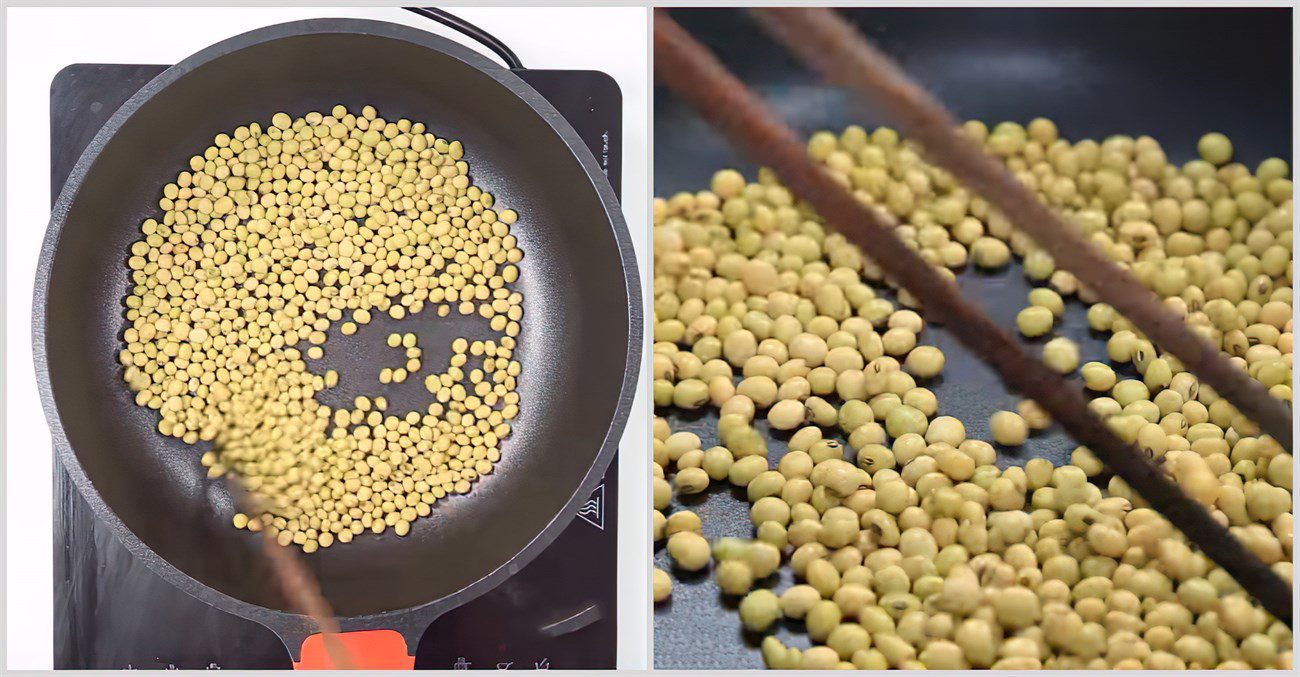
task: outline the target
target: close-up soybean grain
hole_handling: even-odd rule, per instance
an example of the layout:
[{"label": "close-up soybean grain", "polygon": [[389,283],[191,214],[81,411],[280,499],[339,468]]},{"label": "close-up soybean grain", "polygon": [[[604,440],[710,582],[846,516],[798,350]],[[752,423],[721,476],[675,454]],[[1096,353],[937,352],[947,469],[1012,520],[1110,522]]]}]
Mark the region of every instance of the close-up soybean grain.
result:
[{"label": "close-up soybean grain", "polygon": [[[764,168],[748,174],[721,167],[704,187],[662,195],[654,202],[653,493],[653,598],[665,622],[691,624],[672,605],[679,588],[717,590],[712,604],[739,618],[735,642],[757,645],[763,665],[777,669],[1292,669],[1293,636],[1288,623],[1273,617],[1085,446],[1056,459],[1022,451],[1056,426],[1040,404],[1022,398],[973,421],[969,402],[945,402],[934,390],[955,358],[926,340],[938,329],[915,298]],[[1022,276],[1029,286],[1009,324],[1045,365],[1089,397],[1089,409],[1144,454],[1279,578],[1292,583],[1292,455],[1069,272],[990,204],[923,157],[921,147],[887,125],[854,125],[809,134],[806,153],[832,178],[889,223],[894,233],[942,275]],[[1279,156],[1244,165],[1227,135],[1209,130],[1190,148],[1170,148],[1139,132],[1078,139],[1046,117],[966,122],[960,129],[1073,226],[1276,399],[1291,404],[1293,203],[1290,166]],[[1093,357],[1060,331],[1076,311],[1104,353]],[[716,516],[714,494],[748,503],[747,520]]]},{"label": "close-up soybean grain", "polygon": [[[253,122],[217,135],[161,193],[162,217],[145,219],[127,261],[134,286],[124,301],[126,326],[119,361],[138,405],[159,411],[158,432],[190,443],[213,443],[199,459],[211,479],[230,475],[249,491],[254,514],[235,513],[234,527],[272,533],[281,545],[296,544],[306,553],[390,529],[400,537],[440,499],[465,492],[492,470],[521,403],[515,388],[520,366],[513,353],[522,318],[522,294],[512,289],[523,254],[510,231],[518,216],[512,209],[494,210],[492,195],[473,184],[461,142],[438,137],[419,121],[383,119],[371,105],[354,112],[339,104],[327,113],[274,114],[266,126]],[[454,339],[448,364],[425,371],[415,333],[392,334],[374,352],[400,348],[402,357],[377,375],[381,385],[419,378],[429,393],[427,408],[397,414],[372,384],[348,406],[328,407],[316,395],[339,385],[338,372],[308,367],[327,352],[332,331],[350,337],[382,312],[397,321],[427,311],[440,317],[476,315],[487,322],[494,336],[486,340]]]}]

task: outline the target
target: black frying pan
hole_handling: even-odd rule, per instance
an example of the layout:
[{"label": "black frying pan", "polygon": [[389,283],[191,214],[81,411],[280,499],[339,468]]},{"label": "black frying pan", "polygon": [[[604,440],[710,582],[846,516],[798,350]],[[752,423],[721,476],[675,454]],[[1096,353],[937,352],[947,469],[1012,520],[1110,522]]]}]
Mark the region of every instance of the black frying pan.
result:
[{"label": "black frying pan", "polygon": [[[601,477],[620,438],[634,394],[642,337],[640,290],[632,246],[611,187],[577,134],[545,100],[512,72],[455,43],[416,29],[375,21],[324,18],[270,26],[217,43],[165,71],[122,106],[82,155],[55,204],[38,268],[33,336],[41,395],[59,457],[91,507],[133,553],[169,581],[205,602],[266,625],[282,638],[296,662],[314,624],[291,610],[265,572],[258,535],[231,528],[232,502],[222,482],[207,481],[198,459],[203,450],[156,433],[156,412],[135,406],[115,359],[124,326],[121,301],[129,289],[127,250],[144,218],[156,216],[161,187],[217,133],[282,110],[297,115],[342,103],[354,110],[371,103],[386,117],[424,121],[435,134],[463,141],[474,181],[522,216],[514,229],[525,255],[517,288],[525,295],[525,317],[519,343],[521,412],[494,473],[482,479],[470,494],[443,501],[405,537],[368,534],[305,557],[346,631],[386,629],[367,639],[401,639],[383,665],[406,665],[422,631],[440,614],[481,594],[524,566],[559,534]],[[387,395],[391,412],[422,408],[429,400],[419,380],[379,387],[375,374],[393,358],[382,339],[391,331],[415,331],[426,348],[426,365],[444,364],[454,336],[488,336],[488,329],[472,318],[438,318],[429,310],[399,322],[383,317],[349,338],[332,331],[323,359],[312,370],[338,369],[343,384],[321,400],[335,405],[363,393]]]}]

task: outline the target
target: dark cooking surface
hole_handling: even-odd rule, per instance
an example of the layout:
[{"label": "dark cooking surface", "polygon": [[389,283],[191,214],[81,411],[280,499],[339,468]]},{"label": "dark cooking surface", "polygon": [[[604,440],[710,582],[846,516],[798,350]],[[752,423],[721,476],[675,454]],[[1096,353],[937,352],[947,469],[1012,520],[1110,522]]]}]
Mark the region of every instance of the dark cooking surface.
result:
[{"label": "dark cooking surface", "polygon": [[[55,462],[55,657],[55,668],[289,668],[289,658],[281,641],[263,626],[208,606],[157,576],[132,555],[94,515],[61,466]],[[416,650],[417,668],[494,668],[509,662],[511,667],[614,668],[616,645],[616,610],[617,462],[615,458],[592,499],[597,501],[531,564],[492,591],[435,621]],[[132,94],[165,68],[160,66],[86,64],[68,68],[57,76],[51,91],[52,185],[55,196],[83,149],[104,122]],[[621,101],[617,88],[604,74],[566,71],[523,71],[518,74],[551,101],[574,126],[618,189],[621,141],[620,123]]]},{"label": "dark cooking surface", "polygon": [[[963,119],[1026,121],[1041,114],[1053,119],[1066,139],[1101,138],[1112,133],[1149,134],[1161,142],[1173,163],[1191,159],[1200,134],[1220,130],[1233,140],[1237,158],[1252,166],[1272,154],[1289,160],[1291,145],[1291,18],[1289,10],[888,10],[857,10],[848,14],[888,53]],[[731,10],[677,10],[671,14],[802,133],[860,123],[870,128],[886,121],[858,96],[819,84],[739,12]],[[742,633],[734,600],[723,600],[709,573],[674,572],[673,600],[655,608],[655,668],[761,668],[757,637]],[[714,170],[736,166],[752,179],[755,171],[667,90],[655,87],[655,196],[705,188]],[[1020,398],[1006,391],[992,370],[979,363],[940,327],[928,325],[919,342],[940,347],[948,358],[942,378],[925,383],[939,398],[939,414],[960,417],[972,437],[988,439],[988,415],[999,409],[1011,409]],[[957,276],[965,296],[978,300],[995,321],[1011,327],[1030,287],[1017,264],[991,275],[966,271]],[[706,536],[752,536],[745,496],[726,485],[689,500],[685,506],[701,515]],[[1080,343],[1082,361],[1105,359],[1104,337],[1091,335],[1084,316],[1087,306],[1070,299],[1065,318],[1053,331]],[[1013,452],[999,448],[1001,465],[1040,455],[1061,463],[1075,446],[1057,426]],[[701,435],[706,448],[716,443],[714,411],[704,417],[671,415],[672,430],[691,430]],[[808,646],[801,624],[781,623],[776,634],[789,644]],[[779,584],[769,581],[779,592],[791,584],[792,573],[783,567]],[[768,444],[773,462],[786,449],[780,439]],[[671,563],[661,547],[656,549],[655,565],[668,569]]]}]

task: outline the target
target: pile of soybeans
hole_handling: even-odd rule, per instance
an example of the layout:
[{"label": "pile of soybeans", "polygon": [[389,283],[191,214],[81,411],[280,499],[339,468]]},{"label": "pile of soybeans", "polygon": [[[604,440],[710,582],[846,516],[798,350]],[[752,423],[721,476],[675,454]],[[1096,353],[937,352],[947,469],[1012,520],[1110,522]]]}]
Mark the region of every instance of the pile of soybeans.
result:
[{"label": "pile of soybeans", "polygon": [[[260,510],[232,517],[235,527],[271,531],[282,545],[297,544],[305,553],[390,528],[400,537],[442,497],[467,493],[479,478],[491,472],[519,408],[516,380],[521,369],[513,354],[522,316],[522,294],[512,290],[522,253],[509,229],[518,216],[511,210],[494,210],[492,195],[472,184],[460,142],[438,137],[417,121],[382,119],[370,105],[355,113],[341,106],[296,118],[277,112],[266,127],[254,122],[218,136],[162,191],[161,218],[144,220],[128,261],[133,286],[124,300],[126,325],[119,359],[137,404],[159,411],[158,432],[190,443],[213,443],[200,460],[212,479],[229,473],[240,480]],[[331,331],[351,336],[381,313],[399,321],[426,309],[438,316],[477,315],[489,322],[494,338],[482,341],[454,340],[449,365],[421,376],[430,396],[427,409],[390,413],[385,396],[359,396],[351,407],[331,408],[316,401],[316,394],[339,385],[336,370],[310,371],[306,359],[321,359]],[[380,382],[399,382],[422,367],[414,333],[388,344],[407,350],[403,366],[380,375]]]},{"label": "pile of soybeans", "polygon": [[[675,571],[711,571],[722,594],[739,600],[739,616],[769,668],[1090,669],[1292,668],[1292,632],[1253,602],[1232,580],[1082,446],[1060,466],[1040,457],[1000,470],[991,441],[968,438],[964,422],[947,415],[926,382],[943,374],[945,355],[925,342],[924,309],[904,290],[887,300],[889,281],[863,252],[830,229],[764,169],[752,184],[733,169],[717,172],[709,189],[654,201],[654,400],[659,413],[717,409],[716,446],[654,419],[654,540],[665,543]],[[1280,577],[1292,581],[1292,456],[1086,288],[997,212],[889,129],[855,128],[812,135],[808,153],[859,199],[887,217],[900,237],[945,275],[965,266],[1000,270],[1016,256],[1035,287],[1015,324],[1026,337],[1050,337],[1071,296],[1089,305],[1088,326],[1106,335],[1108,362],[1079,363],[1079,348],[1063,336],[1045,342],[1041,359],[1091,396],[1091,409],[1152,459]],[[1198,143],[1199,158],[1178,167],[1149,136],[1067,142],[1048,119],[1027,124],[966,122],[964,129],[1036,193],[1275,397],[1290,403],[1292,355],[1292,187],[1286,162],[1272,157],[1253,170],[1233,161],[1229,139],[1209,133]],[[741,489],[751,503],[752,537],[705,539],[700,517],[673,500],[728,483]],[[1012,449],[1053,424],[1035,402],[1026,401],[991,417],[992,442]],[[655,602],[672,598],[673,574],[653,569]],[[807,638],[791,647],[772,634],[778,624]],[[784,566],[793,570],[794,585],[779,583]],[[771,438],[755,428],[765,418]]]}]

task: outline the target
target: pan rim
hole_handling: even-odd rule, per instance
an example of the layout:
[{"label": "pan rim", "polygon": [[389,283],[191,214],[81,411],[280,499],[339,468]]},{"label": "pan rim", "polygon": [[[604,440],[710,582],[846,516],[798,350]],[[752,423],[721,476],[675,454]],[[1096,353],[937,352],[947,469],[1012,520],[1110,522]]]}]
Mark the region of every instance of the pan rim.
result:
[{"label": "pan rim", "polygon": [[433,618],[486,592],[526,565],[559,536],[603,476],[617,448],[628,420],[640,372],[644,324],[640,276],[631,237],[614,191],[591,152],[565,118],[551,104],[511,70],[473,50],[431,32],[391,22],[345,18],[315,18],[265,26],[219,41],[171,66],[141,88],[113,114],[78,158],[52,208],[38,263],[34,290],[32,328],[33,351],[40,401],[50,428],[54,453],[96,515],[108,525],[121,543],[151,570],[195,598],[230,613],[261,623],[276,632],[296,660],[303,639],[316,631],[307,616],[250,603],[209,586],[177,568],[142,541],[108,506],[82,467],[62,426],[50,379],[46,339],[47,302],[53,266],[65,222],[89,171],[104,148],[129,117],[149,102],[152,97],[199,66],[238,50],[279,39],[322,34],[362,34],[403,41],[443,53],[490,77],[521,100],[559,136],[584,171],[603,208],[621,260],[629,308],[626,358],[619,396],[606,435],[592,465],[565,504],[527,544],[499,566],[454,593],[413,606],[338,619],[343,630],[384,627],[396,629],[406,637],[410,653]]}]

